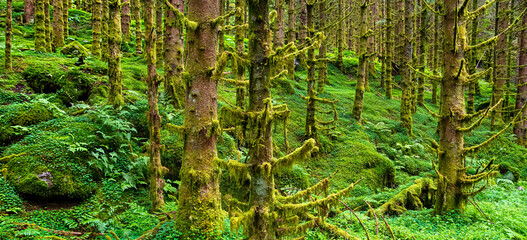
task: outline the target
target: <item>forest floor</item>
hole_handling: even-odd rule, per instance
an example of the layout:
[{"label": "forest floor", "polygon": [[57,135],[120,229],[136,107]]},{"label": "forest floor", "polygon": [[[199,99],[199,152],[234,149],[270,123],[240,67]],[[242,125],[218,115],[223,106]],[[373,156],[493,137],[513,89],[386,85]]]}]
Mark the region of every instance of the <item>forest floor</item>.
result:
[{"label": "forest floor", "polygon": [[[149,201],[146,180],[146,139],[148,131],[145,113],[147,108],[145,76],[147,64],[142,57],[133,55],[134,45],[123,44],[122,70],[125,88],[126,106],[118,113],[104,106],[107,81],[105,63],[90,57],[80,66],[74,66],[79,57],[57,53],[35,53],[33,49],[33,26],[17,26],[13,42],[13,66],[16,73],[7,75],[0,66],[0,124],[16,132],[0,129],[0,136],[4,142],[0,145],[0,157],[13,154],[30,152],[32,158],[19,157],[19,162],[35,160],[37,156],[55,164],[57,168],[47,165],[51,171],[78,164],[86,167],[68,172],[78,182],[76,186],[92,190],[87,193],[69,190],[68,194],[76,197],[59,199],[55,197],[42,198],[33,196],[38,189],[26,189],[0,177],[0,239],[41,239],[54,236],[66,239],[134,239],[156,226],[160,231],[150,239],[177,239],[179,234],[168,217],[149,213]],[[396,239],[527,239],[527,182],[527,150],[514,143],[514,135],[509,131],[486,148],[467,157],[467,165],[476,168],[492,160],[503,166],[497,176],[486,181],[487,189],[472,199],[463,214],[453,213],[441,216],[434,216],[431,209],[409,210],[398,216],[386,216],[386,223],[367,216],[368,203],[375,209],[420,178],[436,177],[431,163],[436,157],[427,147],[431,139],[437,139],[436,128],[437,122],[426,109],[419,107],[413,117],[414,137],[409,137],[399,124],[400,93],[398,76],[394,85],[394,99],[386,99],[379,85],[380,64],[376,62],[364,100],[363,123],[359,124],[351,117],[355,88],[355,71],[358,60],[352,51],[345,53],[345,75],[330,63],[328,71],[329,83],[320,97],[338,100],[336,107],[339,119],[331,129],[320,132],[321,151],[317,159],[311,159],[277,175],[277,188],[286,195],[309,186],[337,172],[331,180],[331,192],[340,189],[364,176],[370,181],[361,183],[342,201],[356,212],[357,218],[345,205],[336,206],[327,220],[360,239],[368,239],[357,217],[361,219],[371,239],[392,239],[388,225]],[[287,123],[289,149],[286,148],[282,124],[275,125],[275,155],[280,156],[303,142],[306,107],[302,95],[306,96],[306,72],[299,67],[294,79],[286,79],[275,84],[272,95],[274,104],[286,103],[292,113]],[[166,212],[177,211],[176,199],[178,180],[177,169],[180,163],[182,143],[174,133],[163,130],[163,162],[170,170],[165,188]],[[31,79],[59,83],[63,77],[89,83],[89,98],[82,102],[71,101],[69,89],[60,87],[48,93],[37,93],[30,85]],[[69,13],[73,28],[67,42],[77,41],[89,48],[91,33],[89,26],[89,14],[76,10]],[[245,153],[236,149],[236,143],[232,136],[224,133],[217,148],[221,159],[243,159]],[[163,123],[182,124],[183,113],[166,103],[161,93],[160,107]],[[235,87],[229,84],[219,82],[220,107],[235,102]],[[489,131],[489,123],[485,122],[466,139],[467,145],[473,145],[484,140],[496,131]],[[32,116],[20,125],[15,119],[36,106],[45,106],[34,115],[49,111],[53,115],[45,119]],[[476,100],[476,105],[483,106],[488,103],[491,87],[488,82],[480,81],[481,93]],[[306,232],[306,239],[339,239],[319,229]],[[225,231],[221,239],[242,239],[242,233],[230,230],[229,221],[225,218]],[[23,172],[29,165],[15,166],[8,159],[0,162],[0,169]],[[391,168],[395,169],[394,180],[386,184],[379,176]],[[439,107],[431,103],[430,85],[426,84],[425,103],[434,112]],[[236,192],[237,188],[229,187],[226,176],[221,185],[224,192]],[[15,20],[20,13],[20,2],[15,0]],[[4,34],[0,38],[0,54],[4,54]],[[233,45],[232,36],[226,36],[227,45]],[[318,117],[327,120],[334,118],[330,115]],[[0,7],[5,6],[5,1],[0,1]]]}]

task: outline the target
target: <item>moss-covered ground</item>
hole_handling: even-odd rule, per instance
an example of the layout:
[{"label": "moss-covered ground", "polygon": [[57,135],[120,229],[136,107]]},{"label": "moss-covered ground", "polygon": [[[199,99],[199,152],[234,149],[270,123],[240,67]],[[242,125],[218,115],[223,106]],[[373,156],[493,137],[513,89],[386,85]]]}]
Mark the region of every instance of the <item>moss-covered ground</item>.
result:
[{"label": "moss-covered ground", "polygon": [[[178,239],[179,233],[167,215],[149,213],[148,191],[146,184],[148,123],[145,113],[147,108],[145,76],[147,63],[142,57],[133,55],[134,41],[123,44],[122,70],[126,105],[118,111],[104,105],[108,90],[105,63],[91,57],[86,58],[83,65],[77,66],[78,56],[55,53],[38,53],[34,51],[33,25],[21,25],[15,20],[13,50],[14,74],[6,75],[0,63],[0,208],[0,239],[43,239],[50,236],[61,237],[57,239],[134,239],[157,226],[158,233],[150,239]],[[318,157],[299,164],[288,171],[277,172],[277,187],[282,194],[291,194],[335,173],[331,181],[331,191],[336,191],[361,178],[366,178],[329,215],[328,221],[361,239],[367,239],[364,230],[349,209],[353,209],[364,224],[372,239],[392,239],[384,221],[367,217],[368,203],[375,209],[420,178],[435,177],[431,162],[436,158],[427,146],[436,137],[437,122],[425,108],[419,108],[413,116],[415,136],[409,137],[399,123],[400,96],[399,77],[395,76],[394,99],[388,101],[379,87],[379,62],[375,65],[364,100],[363,122],[359,124],[351,117],[355,88],[355,71],[358,61],[354,52],[345,53],[346,75],[329,63],[328,82],[321,97],[338,100],[336,104],[339,120],[327,130],[320,131]],[[499,174],[488,182],[489,188],[471,200],[464,214],[453,213],[443,216],[433,216],[431,209],[410,210],[398,216],[387,216],[386,221],[397,239],[527,239],[527,192],[522,190],[527,186],[527,150],[515,143],[514,135],[509,131],[484,149],[467,157],[467,164],[475,169],[491,160],[500,165]],[[306,71],[298,67],[294,79],[286,79],[276,83],[273,89],[273,104],[286,104],[292,112],[287,125],[289,150],[286,147],[282,124],[275,124],[275,156],[282,156],[303,142],[306,105],[301,95],[306,96]],[[177,193],[182,146],[181,138],[165,129],[162,130],[163,164],[169,169],[165,188],[166,212],[177,211]],[[90,14],[79,10],[71,10],[70,15],[70,35],[65,44],[75,41],[90,49],[91,39]],[[246,155],[245,149],[237,150],[235,138],[224,132],[219,142],[219,158],[243,161]],[[182,124],[182,112],[171,107],[161,92],[160,109],[163,123]],[[492,135],[487,121],[465,138],[468,146],[477,144]],[[235,103],[235,87],[227,83],[219,82],[219,106]],[[228,178],[228,174],[223,174],[222,192],[242,196],[247,195],[240,188],[241,183]],[[476,98],[476,106],[487,106],[492,85],[481,80],[481,95]],[[306,239],[339,239],[319,229],[307,231]],[[225,220],[223,239],[242,239],[241,233],[229,231],[229,221]],[[14,1],[14,19],[21,19],[23,1]],[[431,102],[430,91],[426,91],[425,103],[433,112],[439,108]],[[3,18],[4,1],[0,1],[0,32],[4,31]],[[5,37],[0,34],[0,56],[3,56]],[[332,115],[318,114],[320,120],[332,120]],[[235,39],[227,34],[225,43],[232,46]]]}]

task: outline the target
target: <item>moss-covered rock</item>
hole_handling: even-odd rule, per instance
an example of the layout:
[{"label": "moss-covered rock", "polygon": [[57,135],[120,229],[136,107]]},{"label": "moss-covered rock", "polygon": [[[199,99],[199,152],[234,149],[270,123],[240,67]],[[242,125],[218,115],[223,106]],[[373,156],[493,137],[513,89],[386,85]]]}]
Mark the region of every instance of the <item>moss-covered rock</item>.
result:
[{"label": "moss-covered rock", "polygon": [[90,195],[96,186],[88,161],[91,157],[86,146],[93,146],[98,140],[94,133],[98,130],[97,126],[90,123],[68,119],[55,119],[39,125],[24,139],[6,149],[4,155],[20,154],[20,156],[13,157],[1,166],[7,168],[7,179],[16,189],[18,193],[32,197],[45,198],[84,198]]},{"label": "moss-covered rock", "polygon": [[26,133],[21,127],[26,127],[50,120],[54,117],[52,111],[42,103],[36,102],[26,102],[24,103],[16,103],[8,105],[0,106],[0,146],[5,146],[21,139]]},{"label": "moss-covered rock", "polygon": [[73,56],[82,56],[87,57],[90,55],[90,51],[80,43],[77,41],[72,41],[72,42],[68,44],[61,49],[61,53],[64,55]]}]

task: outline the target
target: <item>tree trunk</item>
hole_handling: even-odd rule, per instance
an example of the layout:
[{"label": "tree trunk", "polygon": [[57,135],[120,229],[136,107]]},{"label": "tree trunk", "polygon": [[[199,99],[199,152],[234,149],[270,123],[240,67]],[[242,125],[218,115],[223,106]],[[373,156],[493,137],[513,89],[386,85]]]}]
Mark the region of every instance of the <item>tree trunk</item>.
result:
[{"label": "tree trunk", "polygon": [[337,67],[340,71],[344,72],[343,58],[344,44],[344,22],[345,21],[341,20],[344,16],[344,0],[338,0],[338,5],[337,7],[338,11],[337,16],[337,21],[339,21],[337,24],[337,32],[336,41],[337,49],[337,64],[336,62]]},{"label": "tree trunk", "polygon": [[[524,27],[520,33],[519,43],[518,58],[518,66],[517,74],[518,82],[516,103],[515,107],[516,111],[520,111],[523,105],[527,103],[527,28]],[[524,119],[527,119],[527,108],[521,114],[522,121],[515,125],[514,132],[518,139],[518,142],[523,145],[527,145],[527,121]],[[527,26],[527,14],[524,14],[522,20],[521,26]],[[527,7],[527,3],[525,2],[520,5],[524,7],[523,8]]]},{"label": "tree trunk", "polygon": [[[68,11],[70,7],[70,0],[62,0],[63,2],[62,16],[63,20],[63,36],[65,39],[69,37],[69,18],[68,20],[69,15],[69,11]],[[56,0],[52,0],[54,1]]]},{"label": "tree trunk", "polygon": [[[420,37],[419,40],[419,53],[418,68],[421,72],[425,72],[425,64],[426,66],[425,60],[427,37],[427,32],[428,26],[426,23],[428,13],[424,4],[420,1],[427,1],[425,0],[419,0],[420,9],[419,20],[420,23],[419,28]],[[417,97],[417,104],[420,106],[424,106],[424,76],[418,76]]]},{"label": "tree trunk", "polygon": [[[235,3],[236,10],[235,19],[235,24],[237,26],[235,33],[235,39],[236,51],[239,56],[243,56],[245,50],[245,46],[244,42],[245,34],[246,29],[238,26],[244,25],[245,21],[245,9],[246,7],[245,0],[236,0]],[[246,93],[246,88],[241,82],[245,80],[246,76],[246,67],[242,64],[238,64],[235,74],[235,78],[238,83],[236,86],[236,106],[245,111],[246,105],[245,95]]]},{"label": "tree trunk", "polygon": [[[247,143],[255,143],[259,146],[250,146],[250,165],[249,171],[251,178],[251,184],[249,205],[254,213],[251,220],[252,224],[247,234],[249,239],[254,240],[262,240],[275,239],[273,216],[272,217],[274,198],[274,177],[269,166],[273,156],[273,151],[271,126],[271,122],[258,117],[251,117],[247,126],[253,126],[253,129],[248,128],[247,139]],[[257,116],[259,114],[268,114],[272,105],[271,101],[270,82],[270,59],[269,61],[270,50],[269,46],[271,42],[269,38],[270,29],[268,15],[269,15],[268,0],[248,0],[249,44],[249,55],[250,59],[249,72],[249,112],[253,113]],[[305,2],[301,1],[300,9],[305,9]]]},{"label": "tree trunk", "polygon": [[403,128],[407,128],[409,136],[413,135],[412,128],[412,84],[412,70],[407,66],[412,63],[413,51],[412,42],[413,44],[413,23],[412,19],[413,7],[413,0],[405,0],[405,29],[404,48],[404,52],[402,64],[401,68],[402,72],[401,89],[402,87],[401,104],[400,117],[402,124]]},{"label": "tree trunk", "polygon": [[[288,43],[292,43],[291,42],[295,43],[296,41],[296,0],[288,0]],[[287,69],[288,71],[289,78],[294,80],[295,62],[294,57],[292,60],[288,61]]]},{"label": "tree trunk", "polygon": [[7,0],[6,5],[6,15],[5,42],[5,51],[4,64],[5,72],[7,73],[11,73],[12,71],[11,47],[12,37],[12,0]]},{"label": "tree trunk", "polygon": [[[474,107],[475,87],[476,83],[472,82],[468,84],[467,110],[468,115],[474,113]],[[468,66],[468,70],[469,74],[475,74],[477,71],[476,67],[477,61],[477,56],[476,51],[472,51],[467,54]],[[470,39],[471,45],[476,45],[478,41],[477,42],[478,32],[478,25],[479,17],[475,17],[471,22],[471,32]],[[472,11],[475,11],[478,7],[478,1],[472,0]],[[477,78],[476,82],[479,81]]]},{"label": "tree trunk", "polygon": [[[316,98],[317,94],[315,90],[316,82],[316,69],[315,48],[309,48],[307,54],[307,62],[308,72],[306,81],[307,83],[307,107],[306,116],[305,139],[313,138],[317,140],[317,131],[315,119],[316,105]],[[307,22],[308,36],[311,40],[313,38],[314,24],[314,15],[313,17],[314,4],[310,4],[306,2]]]},{"label": "tree trunk", "polygon": [[46,42],[46,46],[47,52],[52,52],[52,32],[53,30],[50,17],[50,2],[53,0],[44,0],[45,21],[45,28]]},{"label": "tree trunk", "polygon": [[121,21],[122,33],[124,38],[124,42],[126,42],[126,43],[130,41],[130,31],[131,19],[130,12],[131,8],[130,4],[130,0],[122,0],[122,16]]},{"label": "tree trunk", "polygon": [[[168,97],[176,109],[184,107],[184,88],[181,76],[183,69],[184,35],[183,37],[184,29],[183,22],[178,20],[173,10],[165,6],[165,46],[164,57],[166,62],[165,67],[165,76],[164,87]],[[172,5],[182,13],[184,10],[184,1],[180,0],[168,0]]]},{"label": "tree trunk", "polygon": [[275,0],[275,9],[277,13],[276,19],[275,22],[274,37],[273,42],[274,42],[273,46],[274,48],[281,47],[284,45],[285,32],[284,33],[285,5],[284,0]]},{"label": "tree trunk", "polygon": [[147,64],[148,101],[149,105],[148,117],[149,123],[149,151],[150,157],[149,161],[150,185],[150,196],[152,207],[151,209],[153,212],[161,210],[164,206],[163,189],[164,185],[163,174],[163,168],[161,164],[160,148],[161,144],[160,130],[161,126],[161,118],[159,114],[157,101],[158,95],[159,79],[157,79],[156,66],[156,52],[154,24],[154,18],[155,0],[144,0],[144,21],[146,28],[146,45],[145,49]]},{"label": "tree trunk", "polygon": [[[436,76],[439,74],[439,63],[440,59],[439,52],[441,51],[440,40],[441,33],[440,22],[440,18],[441,17],[436,14],[434,14],[434,39],[433,68],[433,75]],[[437,104],[438,86],[438,81],[434,79],[431,80],[432,84],[432,104]],[[440,12],[442,8],[441,5],[441,1],[437,1],[435,4],[435,11]]]},{"label": "tree trunk", "polygon": [[124,99],[122,93],[122,82],[121,59],[120,45],[122,40],[121,33],[121,20],[120,16],[121,10],[121,0],[109,0],[108,4],[109,10],[109,15],[108,28],[109,32],[108,41],[109,54],[108,65],[109,90],[108,97],[108,104],[110,105],[119,106],[124,104]]},{"label": "tree trunk", "polygon": [[[508,34],[502,34],[498,39],[495,46],[494,73],[494,82],[492,92],[492,96],[490,105],[492,106],[498,103],[504,96],[505,81],[507,80],[507,38]],[[498,0],[496,11],[496,23],[495,34],[497,35],[503,31],[508,27],[509,22],[507,13],[510,0]],[[491,114],[491,129],[496,125],[503,123],[502,115],[503,107],[503,103],[499,103],[495,110]]]},{"label": "tree trunk", "polygon": [[34,0],[36,1],[35,22],[35,51],[40,52],[46,52],[46,36],[45,31],[46,27],[45,22],[45,1],[47,0]]},{"label": "tree trunk", "polygon": [[360,13],[359,34],[359,43],[358,50],[359,60],[357,82],[355,90],[355,96],[352,115],[356,121],[360,124],[363,105],[363,101],[365,89],[367,66],[368,63],[367,58],[368,32],[368,9],[369,1],[367,0],[360,6],[359,15]]},{"label": "tree trunk", "polygon": [[103,18],[102,31],[102,44],[101,42],[102,48],[102,61],[108,61],[109,57],[109,47],[108,43],[109,29],[109,23],[108,25],[109,19],[109,7],[108,9],[109,0],[103,0],[102,13]]},{"label": "tree trunk", "polygon": [[215,67],[217,54],[218,32],[212,21],[219,16],[219,0],[189,0],[187,4],[187,19],[196,22],[194,26],[187,27],[186,34],[185,65],[185,72],[186,93],[184,125],[185,129],[184,140],[184,154],[180,172],[181,178],[181,183],[179,191],[179,204],[176,219],[176,228],[183,233],[184,238],[189,237],[191,233],[195,231],[205,234],[212,234],[222,226],[221,217],[221,197],[219,189],[219,169],[215,160],[217,156],[216,144],[218,123],[217,116],[217,81],[211,77],[210,69]]},{"label": "tree trunk", "polygon": [[37,0],[24,0],[24,15],[23,20],[25,24],[31,23],[29,22],[34,19],[35,9],[35,1]]},{"label": "tree trunk", "polygon": [[135,44],[136,54],[141,54],[143,51],[142,44],[143,36],[141,28],[141,9],[140,0],[132,0],[132,13],[133,19],[135,22]]},{"label": "tree trunk", "polygon": [[[297,29],[298,31],[298,42],[301,46],[305,44],[305,40],[307,35],[307,31],[306,27],[307,23],[307,17],[306,0],[299,0],[298,13],[299,24]],[[306,59],[305,52],[297,55],[298,62],[302,67],[306,67]]]},{"label": "tree trunk", "polygon": [[392,99],[392,76],[393,68],[392,70],[393,57],[394,47],[393,32],[393,11],[392,0],[386,0],[386,40],[385,44],[386,52],[386,72],[385,83],[386,87],[385,94],[387,99]]},{"label": "tree trunk", "polygon": [[92,3],[92,44],[91,51],[94,56],[95,57],[99,59],[101,58],[101,42],[100,42],[102,26],[102,1],[100,0],[93,0]]},{"label": "tree trunk", "polygon": [[[328,36],[326,35],[322,41],[319,49],[319,53],[317,62],[319,63],[318,78],[317,93],[323,93],[325,84],[327,81],[327,54],[326,56],[327,50],[327,40]],[[326,14],[326,2],[321,0],[318,4],[319,8],[319,28],[323,30],[326,26],[327,17]]]},{"label": "tree trunk", "polygon": [[163,46],[164,41],[163,38],[164,38],[163,33],[163,12],[164,0],[156,0],[156,30],[155,28],[156,34],[156,58],[157,64],[156,62],[157,67],[161,68],[164,66],[163,51],[164,47]]},{"label": "tree trunk", "polygon": [[65,0],[53,0],[53,48],[59,48],[63,46],[64,46],[64,34],[63,9],[63,1]]}]

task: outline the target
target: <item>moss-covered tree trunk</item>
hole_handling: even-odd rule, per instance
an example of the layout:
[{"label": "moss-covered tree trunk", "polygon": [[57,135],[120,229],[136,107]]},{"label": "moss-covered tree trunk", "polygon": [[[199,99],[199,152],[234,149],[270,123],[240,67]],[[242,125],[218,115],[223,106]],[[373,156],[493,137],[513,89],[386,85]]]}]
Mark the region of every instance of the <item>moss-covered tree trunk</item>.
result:
[{"label": "moss-covered tree trunk", "polygon": [[[292,43],[291,42],[295,43],[296,41],[296,32],[297,34],[296,27],[296,0],[288,0],[288,28],[287,35],[288,43]],[[294,79],[295,62],[294,57],[292,60],[288,61],[287,66],[288,74],[290,79]]]},{"label": "moss-covered tree trunk", "polygon": [[157,101],[158,95],[159,79],[157,78],[156,67],[156,49],[155,40],[156,34],[154,30],[154,18],[155,0],[143,0],[144,8],[144,21],[146,29],[146,44],[145,51],[147,63],[148,104],[149,104],[148,116],[149,124],[149,153],[150,157],[149,162],[149,169],[150,197],[152,206],[151,211],[160,211],[164,206],[163,189],[164,185],[163,174],[163,168],[161,164],[161,157],[160,153],[161,141],[160,133],[161,123],[161,118],[159,114]]},{"label": "moss-covered tree trunk", "polygon": [[[270,76],[270,66],[269,57],[270,53],[269,24],[268,14],[269,16],[268,0],[248,0],[249,44],[249,56],[250,60],[249,71],[249,112],[254,113],[255,116],[250,119],[248,126],[254,126],[247,132],[247,143],[254,143],[249,154],[251,166],[249,170],[251,178],[251,184],[249,204],[253,213],[251,221],[253,226],[249,228],[248,237],[252,240],[262,240],[275,239],[274,221],[272,216],[274,199],[274,177],[271,171],[271,163],[273,155],[273,151],[271,125],[271,121],[257,116],[268,116],[271,107]],[[305,1],[301,1],[300,9],[305,9]]]},{"label": "moss-covered tree trunk", "polygon": [[156,32],[156,61],[157,61],[156,65],[160,68],[164,66],[163,49],[164,49],[163,45],[164,41],[163,30],[163,12],[164,0],[156,0],[156,26],[155,30]]},{"label": "moss-covered tree trunk", "polygon": [[[221,22],[220,25],[218,35],[218,56],[221,56],[225,49],[225,33],[224,29],[225,25],[225,22]],[[225,7],[228,1],[224,0],[220,0],[220,16],[224,15],[225,13]]]},{"label": "moss-covered tree trunk", "polygon": [[[63,6],[62,12],[63,24],[63,36],[64,38],[68,38],[69,36],[69,14],[70,4],[70,0],[62,0]],[[52,0],[55,1],[57,0]]]},{"label": "moss-covered tree trunk", "polygon": [[344,22],[345,21],[341,20],[344,16],[344,0],[338,0],[337,11],[338,20],[337,27],[336,39],[337,55],[337,61],[336,63],[337,67],[340,71],[344,71],[343,59],[344,43]]},{"label": "moss-covered tree trunk", "polygon": [[[319,67],[318,71],[317,92],[319,93],[323,93],[325,84],[327,81],[327,40],[327,36],[325,36],[320,45],[318,58],[317,62]],[[326,25],[327,18],[326,13],[326,7],[327,1],[318,1],[319,13],[319,17],[318,21],[320,29],[325,29]]]},{"label": "moss-covered tree trunk", "polygon": [[45,18],[45,25],[46,45],[46,49],[48,52],[52,52],[52,26],[50,16],[50,2],[53,0],[45,0],[44,4]]},{"label": "moss-covered tree trunk", "polygon": [[37,0],[24,0],[24,5],[23,22],[26,24],[30,23],[34,18],[35,10],[35,1]]},{"label": "moss-covered tree trunk", "polygon": [[360,123],[361,119],[365,86],[367,75],[367,59],[368,29],[368,15],[369,11],[368,9],[369,1],[367,0],[361,4],[359,12],[360,19],[359,26],[359,42],[358,49],[359,61],[357,75],[357,82],[355,90],[355,96],[352,115],[355,120]]},{"label": "moss-covered tree trunk", "polygon": [[65,0],[53,0],[53,47],[55,48],[59,48],[63,46],[64,46],[64,37],[63,30],[64,32],[63,13],[63,1]]},{"label": "moss-covered tree trunk", "polygon": [[[235,25],[237,26],[235,32],[235,43],[236,51],[239,56],[243,56],[245,50],[245,46],[244,41],[246,28],[244,27],[245,21],[246,7],[245,0],[236,0],[235,3],[236,12],[235,15]],[[246,102],[245,98],[246,92],[246,87],[242,83],[246,77],[246,67],[242,64],[238,64],[237,68],[235,71],[235,76],[237,84],[236,87],[236,106],[243,110],[246,108]]]},{"label": "moss-covered tree trunk", "polygon": [[392,68],[394,48],[393,31],[394,27],[393,26],[393,7],[392,0],[386,0],[386,33],[385,48],[386,54],[385,58],[386,63],[385,94],[387,99],[392,99],[392,74],[393,70]]},{"label": "moss-covered tree trunk", "polygon": [[[425,62],[426,49],[427,37],[427,33],[428,25],[426,24],[428,12],[425,6],[421,1],[427,1],[425,0],[419,0],[420,11],[419,14],[419,23],[420,21],[419,30],[419,42],[418,69],[422,72],[424,72],[426,63]],[[424,106],[424,89],[425,91],[424,76],[418,76],[417,91],[417,105]]]},{"label": "moss-covered tree trunk", "polygon": [[[308,72],[306,81],[307,83],[307,106],[306,115],[305,138],[307,139],[312,138],[317,139],[317,130],[315,117],[316,109],[316,98],[317,94],[315,89],[316,83],[316,69],[315,48],[309,48],[307,52],[307,70]],[[314,1],[306,1],[306,20],[307,24],[306,26],[308,31],[306,37],[312,40],[315,31],[314,26],[314,13],[313,15],[314,7]]]},{"label": "moss-covered tree trunk", "polygon": [[45,1],[47,0],[35,0],[36,1],[35,20],[35,51],[40,52],[46,52],[46,35],[45,31],[46,27],[45,22]]},{"label": "moss-covered tree trunk", "polygon": [[[475,81],[468,84],[467,106],[466,107],[467,113],[470,114],[474,113],[474,109],[475,85],[478,80]],[[478,41],[477,39],[478,35],[478,24],[480,20],[478,16],[471,20],[471,28],[470,41],[471,45],[476,45]],[[477,58],[476,51],[471,51],[467,53],[468,70],[469,74],[475,74],[476,72]],[[478,7],[478,1],[473,0],[471,8],[474,12]]]},{"label": "moss-covered tree trunk", "polygon": [[109,51],[108,66],[109,89],[108,98],[108,104],[116,106],[124,105],[124,99],[122,93],[123,84],[122,83],[121,58],[120,45],[122,40],[121,33],[121,0],[109,0],[108,4],[109,12],[108,31],[109,29],[108,44]]},{"label": "moss-covered tree trunk", "polygon": [[[524,14],[522,20],[521,26],[524,26],[520,33],[518,44],[518,64],[517,77],[518,81],[517,88],[516,103],[515,107],[516,111],[520,111],[523,105],[527,103],[527,28],[524,27],[527,26],[527,14]],[[524,110],[521,114],[522,121],[516,124],[514,128],[514,132],[517,137],[519,143],[523,145],[527,145],[527,121],[524,119],[527,119],[527,110]],[[527,2],[525,2],[519,6],[527,7]]]},{"label": "moss-covered tree trunk", "polygon": [[142,44],[143,36],[141,28],[141,7],[140,0],[133,0],[131,1],[132,5],[132,10],[131,8],[133,20],[135,21],[135,46],[136,54],[141,54],[143,50]]},{"label": "moss-covered tree trunk", "polygon": [[[443,51],[441,50],[442,48],[440,42],[441,33],[442,33],[440,25],[440,18],[442,17],[437,14],[434,14],[434,40],[433,44],[434,48],[433,57],[433,75],[437,76],[439,73],[439,63],[441,58],[439,54],[439,53]],[[438,86],[439,82],[435,79],[431,79],[432,83],[432,104],[437,104]],[[435,11],[439,13],[442,9],[442,2],[440,1],[436,1],[435,6]]]},{"label": "moss-covered tree trunk", "polygon": [[285,0],[275,0],[275,9],[277,13],[275,21],[275,25],[273,42],[273,46],[274,48],[281,47],[284,45],[285,35],[284,26],[285,28]]},{"label": "moss-covered tree trunk", "polygon": [[101,59],[101,44],[100,37],[101,39],[102,21],[102,1],[100,0],[93,0],[92,3],[92,42],[91,51],[94,57]]},{"label": "moss-covered tree trunk", "polygon": [[[491,114],[491,128],[502,123],[503,123],[502,115],[503,107],[503,103],[497,103],[504,97],[505,87],[505,83],[507,79],[507,38],[508,34],[501,34],[497,41],[497,43],[494,48],[494,78],[491,101],[491,106],[498,104],[495,110]],[[508,15],[509,3],[510,0],[498,0],[496,11],[496,21],[495,34],[497,35],[504,31],[508,27],[509,23]]]},{"label": "moss-covered tree trunk", "polygon": [[187,5],[187,18],[195,23],[186,28],[185,69],[184,78],[186,85],[185,114],[184,125],[185,129],[184,140],[184,154],[180,172],[181,178],[181,183],[179,191],[179,204],[176,219],[176,228],[183,233],[184,237],[189,237],[193,230],[203,234],[213,234],[221,225],[221,197],[219,189],[219,169],[215,160],[217,156],[216,146],[218,125],[217,114],[217,81],[212,78],[210,69],[215,67],[217,54],[218,32],[213,22],[219,15],[219,0],[188,0]]},{"label": "moss-covered tree trunk", "polygon": [[408,65],[412,64],[413,50],[412,44],[413,42],[413,25],[412,16],[414,4],[413,0],[405,0],[405,28],[404,49],[403,60],[401,64],[402,75],[401,86],[402,90],[401,101],[400,117],[402,124],[403,128],[407,129],[409,135],[413,135],[412,128],[412,91],[413,87],[412,78],[412,71]]},{"label": "moss-covered tree trunk", "polygon": [[103,3],[102,10],[102,16],[103,20],[102,29],[102,39],[101,43],[102,49],[102,61],[108,61],[109,57],[109,47],[108,43],[109,37],[109,4],[109,0],[103,0],[102,5]]},{"label": "moss-covered tree trunk", "polygon": [[[169,7],[165,7],[165,48],[164,52],[165,64],[164,70],[165,70],[164,88],[167,96],[173,104],[175,108],[182,108],[184,105],[184,86],[181,77],[183,66],[184,38],[183,33],[184,27],[183,23]],[[169,0],[170,4],[183,13],[184,9],[184,1],[180,0]]]},{"label": "moss-covered tree trunk", "polygon": [[12,0],[7,0],[6,5],[6,15],[5,22],[6,20],[5,37],[5,49],[4,64],[4,68],[7,74],[8,73],[12,72],[12,61],[11,54],[12,32]]},{"label": "moss-covered tree trunk", "polygon": [[129,42],[130,40],[130,35],[131,37],[130,30],[131,21],[130,10],[131,12],[130,0],[122,0],[122,14],[121,23],[122,33],[124,38],[124,42]]}]

